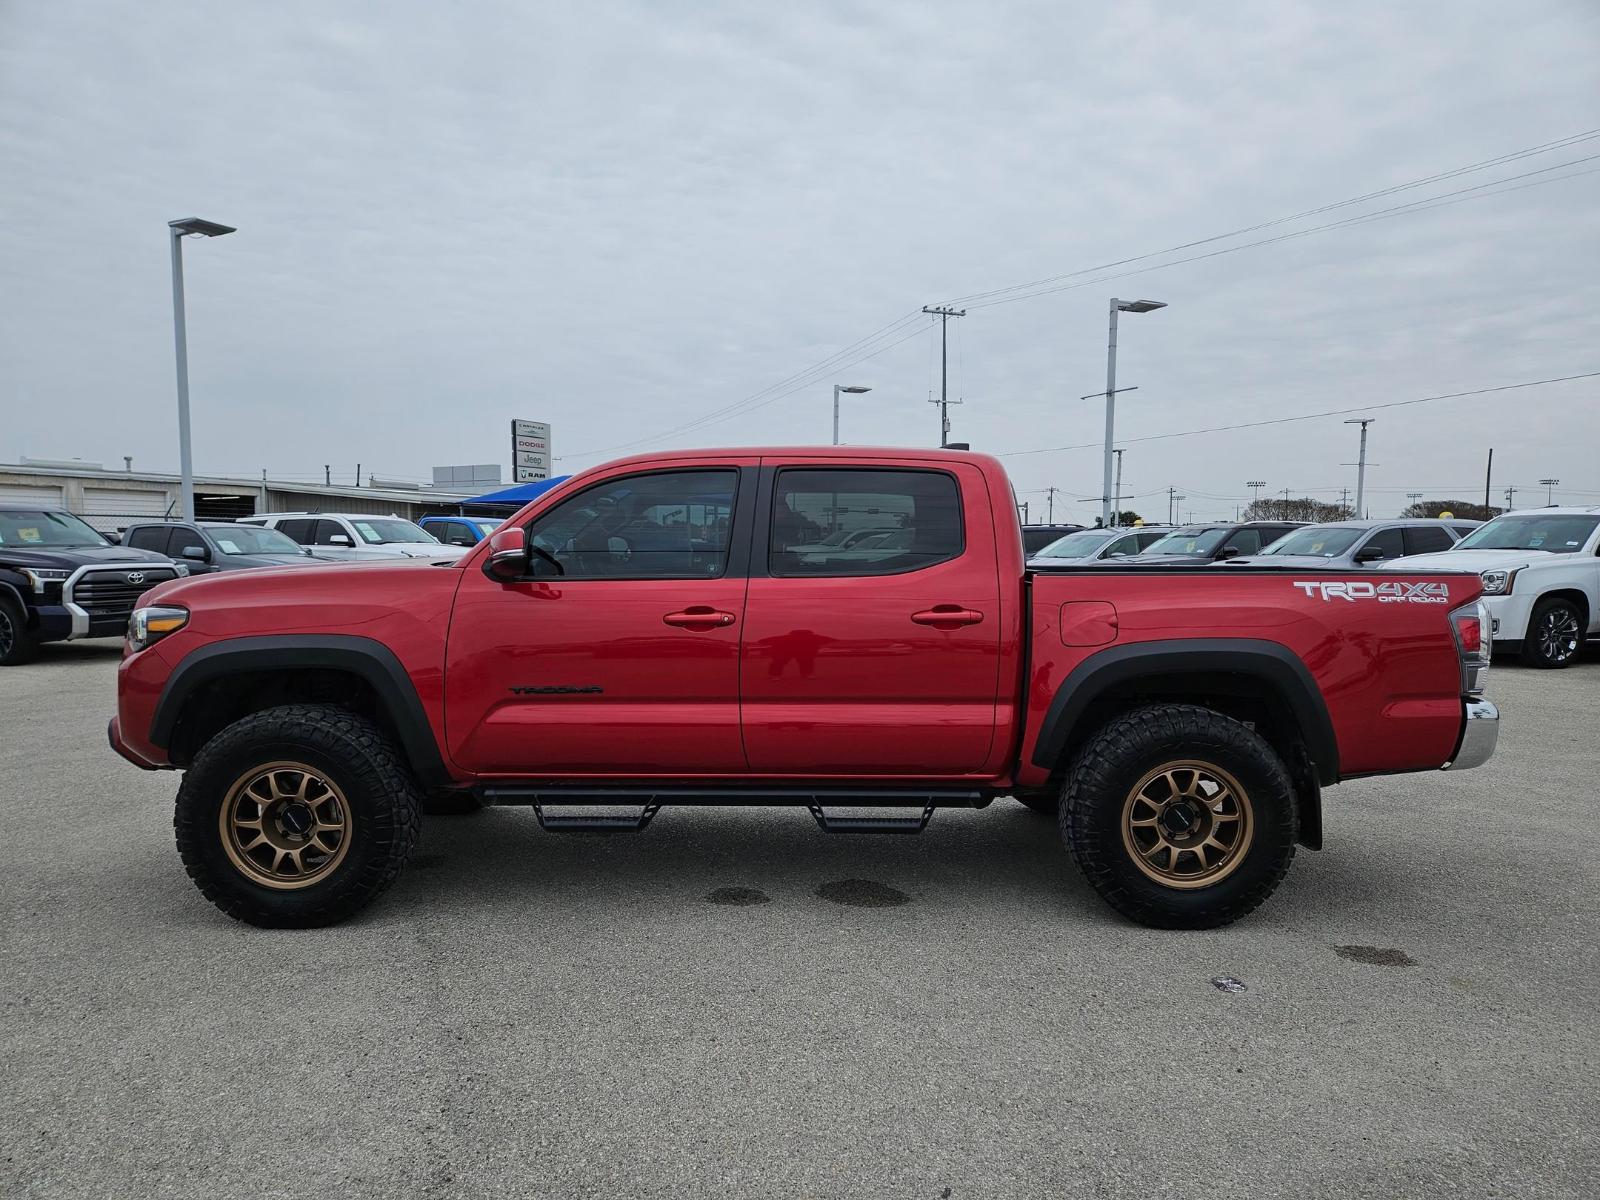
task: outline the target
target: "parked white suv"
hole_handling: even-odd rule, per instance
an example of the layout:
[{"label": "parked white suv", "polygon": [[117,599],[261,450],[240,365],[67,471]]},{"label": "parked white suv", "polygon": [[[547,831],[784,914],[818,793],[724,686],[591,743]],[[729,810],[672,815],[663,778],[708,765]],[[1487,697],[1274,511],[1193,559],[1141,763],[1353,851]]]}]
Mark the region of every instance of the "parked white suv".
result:
[{"label": "parked white suv", "polygon": [[318,557],[360,561],[398,557],[454,560],[466,553],[467,548],[443,544],[418,525],[407,519],[360,514],[299,512],[264,514],[241,518],[238,523],[268,526],[278,530],[300,545],[313,548]]},{"label": "parked white suv", "polygon": [[1493,619],[1493,635],[1497,648],[1518,649],[1524,662],[1537,667],[1564,668],[1576,660],[1586,638],[1600,634],[1600,508],[1552,507],[1504,514],[1475,529],[1448,551],[1408,557],[1383,564],[1387,568],[1408,571],[1437,568],[1477,570],[1484,585],[1484,600]]}]

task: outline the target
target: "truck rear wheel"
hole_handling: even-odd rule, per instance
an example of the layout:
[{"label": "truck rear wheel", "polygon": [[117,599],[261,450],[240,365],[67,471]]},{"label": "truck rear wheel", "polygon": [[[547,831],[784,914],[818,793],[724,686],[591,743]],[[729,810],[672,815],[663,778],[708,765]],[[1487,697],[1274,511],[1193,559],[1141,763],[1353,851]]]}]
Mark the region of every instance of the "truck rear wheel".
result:
[{"label": "truck rear wheel", "polygon": [[373,723],[339,708],[293,704],[256,713],[226,728],[202,748],[185,776],[177,797],[174,824],[179,851],[188,873],[205,896],[230,917],[262,927],[306,927],[336,923],[360,909],[390,887],[417,840],[421,794],[393,746]]},{"label": "truck rear wheel", "polygon": [[1158,928],[1197,929],[1226,925],[1253,910],[1276,889],[1293,859],[1297,817],[1292,782],[1281,760],[1264,738],[1241,722],[1203,707],[1172,704],[1140,708],[1111,721],[1082,747],[1068,771],[1061,798],[1059,823],[1070,853],[1094,889],[1116,910],[1140,924]]},{"label": "truck rear wheel", "polygon": [[0,596],[0,666],[20,665],[31,660],[37,652],[37,639],[27,627],[26,615],[9,599]]}]

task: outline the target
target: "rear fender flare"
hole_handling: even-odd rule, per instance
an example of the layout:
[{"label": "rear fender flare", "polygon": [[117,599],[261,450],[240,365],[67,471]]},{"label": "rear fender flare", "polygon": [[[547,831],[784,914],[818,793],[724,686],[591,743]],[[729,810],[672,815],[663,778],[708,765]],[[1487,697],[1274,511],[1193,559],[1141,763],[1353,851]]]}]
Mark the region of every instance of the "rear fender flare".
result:
[{"label": "rear fender flare", "polygon": [[1320,783],[1327,785],[1338,782],[1339,756],[1337,740],[1323,696],[1306,664],[1288,648],[1274,642],[1252,639],[1185,639],[1152,641],[1110,647],[1088,657],[1070,672],[1053,696],[1030,757],[1034,765],[1053,771],[1059,766],[1074,729],[1095,702],[1116,687],[1137,681],[1141,676],[1226,675],[1257,681],[1288,706]]}]

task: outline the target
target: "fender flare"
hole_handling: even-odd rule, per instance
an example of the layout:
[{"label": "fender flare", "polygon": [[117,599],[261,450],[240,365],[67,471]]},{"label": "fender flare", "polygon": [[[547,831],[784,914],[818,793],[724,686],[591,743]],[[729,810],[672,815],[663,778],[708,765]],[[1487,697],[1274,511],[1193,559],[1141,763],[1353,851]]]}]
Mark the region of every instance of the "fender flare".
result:
[{"label": "fender flare", "polygon": [[1318,781],[1328,786],[1339,781],[1339,748],[1325,700],[1311,672],[1297,655],[1279,643],[1252,638],[1160,640],[1109,647],[1083,660],[1059,685],[1045,716],[1031,756],[1032,764],[1052,771],[1060,763],[1072,730],[1092,704],[1112,688],[1154,674],[1233,675],[1265,684],[1286,703],[1305,742]]},{"label": "fender flare", "polygon": [[26,580],[20,575],[9,569],[0,569],[0,595],[7,595],[14,600],[21,612],[25,621],[31,624],[33,620],[33,614],[21,589]]},{"label": "fender flare", "polygon": [[370,685],[398,737],[399,749],[419,777],[428,783],[447,783],[450,779],[434,733],[411,678],[391,649],[374,639],[351,635],[302,634],[242,637],[203,646],[186,655],[170,673],[154,710],[148,739],[155,745],[167,750],[187,701],[201,686],[228,676],[247,672],[308,669],[338,670],[354,674]]}]

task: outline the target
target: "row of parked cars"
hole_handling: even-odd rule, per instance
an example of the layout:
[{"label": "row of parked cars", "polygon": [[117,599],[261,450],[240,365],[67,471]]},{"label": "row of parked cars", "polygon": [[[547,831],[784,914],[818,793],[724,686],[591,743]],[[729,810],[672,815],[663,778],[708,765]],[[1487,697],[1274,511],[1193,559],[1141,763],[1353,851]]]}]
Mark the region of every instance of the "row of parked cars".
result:
[{"label": "row of parked cars", "polygon": [[499,524],[497,519],[476,517],[426,517],[419,523],[396,517],[333,513],[281,513],[247,517],[235,522],[155,520],[130,524],[109,537],[69,512],[25,506],[0,506],[0,667],[28,660],[41,642],[123,635],[138,597],[160,583],[182,576],[265,567],[312,567],[338,561],[403,558],[457,559]]},{"label": "row of parked cars", "polygon": [[[1260,521],[1133,529],[1081,529],[1068,532],[1029,554],[1028,565],[1037,570],[1145,565],[1167,568],[1221,564],[1229,568],[1277,568],[1305,572],[1347,572],[1372,568],[1472,570],[1481,576],[1497,645],[1516,649],[1528,665],[1561,668],[1575,662],[1587,637],[1600,636],[1600,508],[1555,507],[1503,514],[1486,523],[1453,519],[1347,520],[1316,524]],[[1357,579],[1331,594],[1355,603],[1369,594],[1373,581]]]}]

